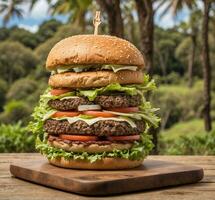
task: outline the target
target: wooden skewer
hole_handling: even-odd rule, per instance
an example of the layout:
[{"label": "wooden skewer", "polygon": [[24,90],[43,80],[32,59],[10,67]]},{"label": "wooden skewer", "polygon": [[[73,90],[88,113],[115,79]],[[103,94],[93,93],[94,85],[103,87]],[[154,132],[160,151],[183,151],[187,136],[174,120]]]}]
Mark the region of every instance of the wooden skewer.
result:
[{"label": "wooden skewer", "polygon": [[98,26],[99,26],[101,22],[100,15],[100,11],[96,11],[96,13],[93,21],[94,29],[94,35],[98,35]]}]

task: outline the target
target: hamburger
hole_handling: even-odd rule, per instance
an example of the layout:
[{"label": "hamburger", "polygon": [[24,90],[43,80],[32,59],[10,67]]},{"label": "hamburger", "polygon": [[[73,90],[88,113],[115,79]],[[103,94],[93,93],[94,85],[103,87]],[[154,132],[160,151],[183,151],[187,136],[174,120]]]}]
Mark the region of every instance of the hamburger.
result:
[{"label": "hamburger", "polygon": [[127,41],[116,37],[104,35],[77,35],[62,40],[55,45],[51,50],[47,58],[46,65],[46,69],[52,72],[48,82],[49,87],[40,98],[39,105],[34,109],[33,118],[29,126],[32,132],[37,134],[36,149],[46,156],[50,163],[56,166],[68,168],[85,169],[123,169],[136,167],[142,164],[143,160],[149,153],[153,146],[150,135],[146,132],[151,126],[158,127],[159,118],[155,114],[156,109],[151,107],[150,102],[146,101],[144,94],[154,89],[155,85],[154,81],[149,79],[143,72],[145,65],[144,60],[142,55],[136,47]]}]

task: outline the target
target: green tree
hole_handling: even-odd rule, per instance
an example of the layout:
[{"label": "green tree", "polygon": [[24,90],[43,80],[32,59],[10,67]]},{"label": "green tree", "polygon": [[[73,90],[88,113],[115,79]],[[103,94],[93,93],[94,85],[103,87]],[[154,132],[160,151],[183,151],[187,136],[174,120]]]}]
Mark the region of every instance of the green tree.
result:
[{"label": "green tree", "polygon": [[11,27],[10,35],[8,39],[13,41],[17,41],[30,48],[33,49],[37,46],[38,42],[36,37],[35,34],[32,33],[22,28],[14,27],[12,29]]},{"label": "green tree", "polygon": [[69,20],[76,26],[82,27],[81,28],[84,33],[86,26],[86,16],[87,10],[90,5],[92,1],[90,0],[73,0],[69,1],[65,0],[59,0],[51,6],[52,14],[69,14]]},{"label": "green tree", "polygon": [[37,39],[39,43],[45,42],[48,39],[54,36],[54,35],[58,29],[62,24],[62,23],[54,19],[50,19],[50,20],[44,22],[40,25],[38,30],[36,34]]},{"label": "green tree", "polygon": [[26,78],[22,78],[17,80],[12,84],[7,93],[7,100],[22,100],[26,101],[28,97],[28,96],[32,95],[33,92],[37,89],[37,85],[38,85],[36,81],[32,79]]},{"label": "green tree", "polygon": [[[211,96],[210,92],[211,88],[211,73],[210,60],[209,53],[208,34],[209,14],[212,2],[212,0],[202,0],[204,7],[203,12],[202,33],[202,39],[203,47],[202,51],[203,65],[204,85],[204,116],[205,130],[209,132],[212,128],[212,123],[210,114],[211,108]],[[191,9],[194,6],[196,6],[196,1],[194,0],[183,0],[177,1],[173,0],[169,0],[168,4],[165,9],[163,13],[165,14],[170,8],[173,10],[173,14],[175,15],[185,6],[186,6]],[[167,1],[161,0],[161,4],[163,4]]]},{"label": "green tree", "polygon": [[0,122],[5,123],[15,123],[21,120],[24,122],[27,122],[32,111],[32,107],[28,106],[24,101],[19,101],[14,100],[7,102],[7,103],[4,107],[4,113],[3,111],[0,115]]},{"label": "green tree", "polygon": [[159,27],[155,27],[154,42],[154,66],[156,66],[156,68],[154,68],[154,73],[160,74],[164,77],[166,77],[169,73],[174,72],[176,72],[182,74],[184,73],[184,70],[181,64],[177,58],[176,58],[174,53],[175,49],[181,41],[183,37],[180,33],[173,29],[168,29],[166,30]]},{"label": "green tree", "polygon": [[[186,58],[187,62],[186,64],[188,67],[187,73],[188,75],[188,85],[190,88],[193,84],[193,70],[196,54],[198,34],[199,30],[200,24],[199,18],[201,18],[201,11],[197,9],[193,9],[189,17],[189,21],[187,22],[182,22],[179,28],[183,33],[185,35],[184,42],[183,39],[181,45],[179,44],[178,52],[180,55],[180,49],[182,54],[186,53],[187,59]],[[180,48],[182,47],[185,47],[185,45],[188,47],[184,48]]]},{"label": "green tree", "polygon": [[8,28],[3,27],[1,28],[0,29],[0,41],[4,41],[5,40],[9,37],[10,31]]},{"label": "green tree", "polygon": [[[52,15],[59,14],[65,14],[69,15],[69,19],[71,23],[72,23],[76,26],[81,27],[82,31],[85,31],[86,25],[86,15],[88,8],[91,4],[92,0],[57,0],[59,1],[51,0],[45,0],[49,3],[50,7],[50,10],[52,14]],[[35,5],[37,2],[37,0],[32,0],[31,3],[30,9],[32,9]]]},{"label": "green tree", "polygon": [[[188,7],[190,9],[194,8],[196,5],[196,1],[194,0],[159,0],[159,4],[157,9],[158,9],[162,6],[165,5],[165,7],[160,16],[161,17],[162,17],[166,14],[171,10],[174,17],[176,17],[179,12],[185,7]],[[192,51],[192,53],[191,58],[193,62],[194,56],[195,51]],[[191,67],[189,68],[192,68],[193,64],[192,62],[190,65]],[[192,70],[190,70],[190,75],[192,72]],[[194,30],[194,25],[193,28]]]},{"label": "green tree", "polygon": [[14,16],[19,17],[17,18],[22,18],[23,16],[23,9],[20,8],[20,4],[21,5],[25,2],[22,0],[2,0],[4,1],[0,1],[0,13],[3,13],[3,26],[7,26],[6,25],[10,19]]},{"label": "green tree", "polygon": [[38,62],[38,60],[31,50],[32,49],[27,48],[20,43],[19,42],[5,41],[1,43],[0,44],[0,68],[1,78],[3,78],[9,85],[15,80],[22,77],[26,76],[29,72],[35,68]]},{"label": "green tree", "polygon": [[5,80],[1,79],[0,80],[0,112],[3,111],[3,106],[5,102],[6,98],[6,92],[8,88],[8,86]]}]

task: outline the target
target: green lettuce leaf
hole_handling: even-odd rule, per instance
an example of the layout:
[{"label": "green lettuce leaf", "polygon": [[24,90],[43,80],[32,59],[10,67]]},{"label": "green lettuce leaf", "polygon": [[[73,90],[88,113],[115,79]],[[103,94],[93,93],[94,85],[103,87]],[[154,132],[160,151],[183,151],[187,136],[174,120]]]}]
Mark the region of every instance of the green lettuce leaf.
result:
[{"label": "green lettuce leaf", "polygon": [[128,150],[113,150],[112,152],[94,153],[80,152],[82,153],[68,152],[64,150],[53,147],[52,147],[45,142],[43,142],[38,138],[37,137],[36,145],[36,149],[38,150],[49,159],[60,158],[62,157],[68,160],[71,159],[77,159],[84,160],[88,161],[92,163],[96,161],[106,157],[117,158],[123,158],[131,160],[137,160],[144,159],[149,153],[153,147],[152,141],[151,140],[151,136],[150,136],[145,133],[141,134],[141,141],[139,142],[135,142],[132,148]]},{"label": "green lettuce leaf", "polygon": [[29,122],[28,127],[27,127],[29,131],[35,134],[37,134],[41,136],[43,135],[44,131],[43,132],[44,116],[45,116],[50,112],[52,112],[52,110],[48,105],[49,98],[47,98],[48,93],[49,95],[50,89],[49,87],[44,93],[44,94],[40,96],[40,98],[39,105],[35,107],[32,115],[31,115],[33,119]]},{"label": "green lettuce leaf", "polygon": [[71,95],[71,97],[75,96],[75,92],[74,91],[66,93],[65,93],[61,95],[55,96],[50,94],[52,93],[48,92],[44,94],[43,94],[42,98],[49,100],[47,101],[52,100],[61,99],[66,97],[70,97]]},{"label": "green lettuce leaf", "polygon": [[154,79],[151,79],[151,81],[149,75],[144,74],[143,79],[143,83],[141,84],[132,84],[127,86],[130,87],[135,87],[137,89],[145,92],[154,90],[156,89],[156,85]]},{"label": "green lettuce leaf", "polygon": [[133,87],[131,87],[121,86],[121,85],[117,83],[112,83],[114,84],[111,84],[105,87],[97,88],[90,90],[78,90],[78,93],[83,96],[87,97],[90,101],[92,101],[99,95],[107,92],[114,91],[124,92],[130,95],[135,95],[137,94],[137,90]]},{"label": "green lettuce leaf", "polygon": [[124,92],[129,95],[137,95],[138,93],[142,95],[143,95],[144,92],[150,91],[156,89],[156,87],[155,83],[153,79],[151,80],[149,79],[149,75],[144,75],[143,77],[143,81],[144,80],[142,84],[121,85],[118,83],[114,83],[107,86],[106,87],[96,88],[89,90],[84,90],[80,89],[78,90],[78,94],[86,97],[91,101],[92,101],[99,95],[108,92],[116,91],[119,92]]},{"label": "green lettuce leaf", "polygon": [[156,128],[158,127],[160,120],[160,118],[154,114],[159,109],[155,108],[151,108],[150,102],[145,102],[139,107],[140,109],[140,111],[136,113],[123,113],[111,111],[106,110],[106,112],[107,112],[121,116],[131,118],[129,119],[144,120],[150,127],[151,125],[154,126]]}]

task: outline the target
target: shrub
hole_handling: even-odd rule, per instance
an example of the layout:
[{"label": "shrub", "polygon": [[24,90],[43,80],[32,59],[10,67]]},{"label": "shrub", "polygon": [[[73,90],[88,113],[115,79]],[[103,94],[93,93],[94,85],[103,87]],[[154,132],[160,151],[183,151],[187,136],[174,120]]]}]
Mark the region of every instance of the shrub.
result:
[{"label": "shrub", "polygon": [[7,81],[5,81],[2,79],[0,79],[0,113],[3,109],[3,106],[5,102],[6,97],[5,96],[8,86],[6,82]]},{"label": "shrub", "polygon": [[202,82],[197,82],[192,89],[182,85],[177,86],[175,85],[161,85],[153,95],[152,93],[151,99],[152,103],[156,106],[154,107],[160,107],[160,115],[162,119],[161,126],[162,129],[170,127],[175,123],[179,121],[183,121],[191,119],[200,117],[202,115],[203,103],[203,87]]},{"label": "shrub", "polygon": [[21,122],[18,123],[13,125],[10,125],[0,124],[0,153],[10,153],[29,152],[33,152],[35,144],[34,145],[35,137],[35,136],[31,134],[28,133],[27,128],[21,126]]},{"label": "shrub", "polygon": [[28,119],[32,111],[32,108],[27,105],[24,101],[20,101],[12,100],[7,103],[4,108],[4,112],[0,114],[0,121],[4,123],[15,123],[22,119],[24,121],[22,122],[27,122]]},{"label": "shrub", "polygon": [[184,81],[183,78],[181,78],[179,74],[175,72],[171,72],[171,73],[165,76],[154,75],[153,77],[157,85],[166,84],[171,84],[175,85],[176,84],[180,84]]},{"label": "shrub", "polygon": [[34,80],[29,79],[25,78],[21,78],[23,79],[18,79],[18,80],[14,82],[7,93],[7,100],[20,100],[25,99],[29,96],[36,90],[37,86],[37,82]]},{"label": "shrub", "polygon": [[58,29],[62,24],[61,22],[56,20],[57,19],[51,19],[49,20],[44,22],[40,25],[39,29],[36,34],[37,38],[39,43],[41,43],[45,41],[49,38],[53,37],[54,35]]},{"label": "shrub", "polygon": [[[204,127],[203,120],[190,120],[192,121],[180,123],[174,126],[168,130],[161,133],[159,137],[159,150],[160,154],[179,155],[215,155],[215,150],[214,146],[215,142],[215,129],[207,134],[204,130]],[[215,122],[214,121],[213,126],[214,127],[215,126]]]},{"label": "shrub", "polygon": [[7,102],[5,106],[4,107],[4,112],[0,114],[0,121],[4,122],[5,123],[13,123],[22,120],[24,124],[28,122],[30,118],[30,114],[31,114],[35,105],[38,104],[39,98],[39,97],[47,87],[47,82],[44,80],[40,79],[40,84],[37,84],[37,82],[29,77],[30,78],[26,78],[20,79],[14,82],[10,88],[6,96],[7,96]]}]

